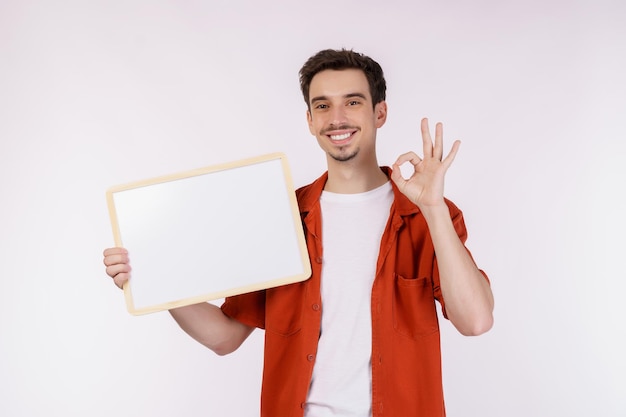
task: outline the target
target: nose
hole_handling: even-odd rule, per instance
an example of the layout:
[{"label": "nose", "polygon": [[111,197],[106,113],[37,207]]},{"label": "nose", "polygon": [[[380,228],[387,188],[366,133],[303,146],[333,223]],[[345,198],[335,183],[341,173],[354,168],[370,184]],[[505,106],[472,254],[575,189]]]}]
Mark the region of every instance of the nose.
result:
[{"label": "nose", "polygon": [[329,121],[331,125],[341,126],[340,125],[346,124],[347,119],[345,110],[343,106],[334,106],[331,108],[330,119]]}]

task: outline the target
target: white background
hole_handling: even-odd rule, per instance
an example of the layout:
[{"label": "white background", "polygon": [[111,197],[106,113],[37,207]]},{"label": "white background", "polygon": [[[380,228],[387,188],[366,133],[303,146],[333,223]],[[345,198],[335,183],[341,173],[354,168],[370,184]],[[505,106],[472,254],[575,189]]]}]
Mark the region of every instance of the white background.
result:
[{"label": "white background", "polygon": [[331,1],[54,1],[2,0],[0,10],[0,416],[252,416],[258,414],[263,332],[257,331],[237,353],[220,358],[188,338],[165,312],[135,318],[126,312],[122,295],[104,273],[101,251],[113,243],[104,192],[109,186],[277,151],[288,154],[297,186],[310,182],[325,170],[325,160],[305,124],[305,106],[299,91],[297,71],[308,57],[322,48],[349,47],[372,56],[382,64],[388,81],[389,120],[378,133],[380,164],[390,164],[401,152],[420,149],[419,120],[424,116],[444,122],[447,144],[458,138],[464,142],[447,178],[447,195],[464,210],[470,235],[468,244],[480,266],[490,274],[496,299],[495,326],[488,334],[474,339],[458,336],[447,321],[442,323],[445,389],[449,416],[626,416],[626,344],[624,295],[626,104],[626,7],[622,1]]}]

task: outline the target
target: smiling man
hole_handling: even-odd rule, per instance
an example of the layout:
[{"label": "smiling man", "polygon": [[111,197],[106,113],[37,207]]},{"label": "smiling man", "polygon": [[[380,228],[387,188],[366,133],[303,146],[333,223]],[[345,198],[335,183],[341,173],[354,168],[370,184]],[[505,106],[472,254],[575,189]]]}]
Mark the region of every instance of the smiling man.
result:
[{"label": "smiling man", "polygon": [[[312,268],[312,278],[303,282],[227,298],[221,308],[205,303],[170,310],[173,317],[188,334],[220,355],[234,351],[256,327],[265,329],[265,354],[260,415],[270,417],[445,416],[441,370],[440,336],[435,301],[439,301],[444,315],[463,335],[479,335],[492,327],[493,298],[486,275],[475,264],[464,244],[467,234],[461,211],[444,197],[444,177],[461,144],[455,141],[448,156],[443,156],[443,126],[437,123],[433,142],[426,118],[421,123],[423,157],[411,152],[401,155],[391,168],[379,166],[376,153],[376,133],[387,118],[386,85],[381,66],[369,57],[349,50],[324,50],[309,58],[300,71],[300,84],[307,107],[307,123],[326,156],[328,169],[317,181],[296,191]],[[103,252],[107,273],[120,288],[130,277],[128,254],[124,248],[111,248]],[[412,177],[404,179],[398,167],[406,162],[413,164]]]}]

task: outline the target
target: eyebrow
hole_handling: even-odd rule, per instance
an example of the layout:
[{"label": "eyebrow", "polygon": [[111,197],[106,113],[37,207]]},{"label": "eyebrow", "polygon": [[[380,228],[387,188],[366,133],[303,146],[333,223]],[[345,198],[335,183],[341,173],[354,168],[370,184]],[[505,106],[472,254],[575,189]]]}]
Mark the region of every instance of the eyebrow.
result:
[{"label": "eyebrow", "polygon": [[[355,92],[353,93],[349,93],[344,95],[343,97],[344,99],[357,97],[362,99],[367,100],[367,98],[364,94]],[[328,96],[316,96],[318,97],[314,97],[310,100],[312,104],[313,103],[317,101],[323,101],[328,100]]]}]

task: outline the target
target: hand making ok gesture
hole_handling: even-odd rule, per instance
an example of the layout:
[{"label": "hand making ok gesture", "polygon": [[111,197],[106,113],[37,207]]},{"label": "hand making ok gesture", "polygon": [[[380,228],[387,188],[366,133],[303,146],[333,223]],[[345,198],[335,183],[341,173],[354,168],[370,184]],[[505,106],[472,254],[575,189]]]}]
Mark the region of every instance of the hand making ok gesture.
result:
[{"label": "hand making ok gesture", "polygon": [[[400,156],[393,165],[391,177],[401,192],[421,209],[438,206],[444,203],[444,181],[445,173],[452,163],[460,145],[460,141],[455,141],[448,155],[443,160],[443,123],[436,123],[434,145],[431,137],[427,117],[421,120],[421,131],[423,142],[423,159],[413,152],[408,152]],[[404,179],[399,166],[406,162],[410,162],[413,166],[414,170],[410,178]]]}]

